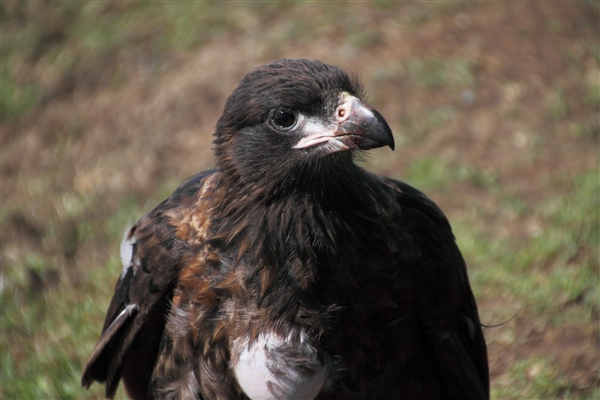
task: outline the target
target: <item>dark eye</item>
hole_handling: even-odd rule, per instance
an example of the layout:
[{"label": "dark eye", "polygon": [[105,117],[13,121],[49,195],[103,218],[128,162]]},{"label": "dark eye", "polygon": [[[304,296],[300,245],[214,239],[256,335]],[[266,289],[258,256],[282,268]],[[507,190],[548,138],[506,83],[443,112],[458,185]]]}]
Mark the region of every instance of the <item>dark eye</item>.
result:
[{"label": "dark eye", "polygon": [[286,108],[279,108],[275,110],[272,119],[272,124],[277,128],[289,128],[293,126],[296,121],[296,117],[295,113],[291,110]]}]

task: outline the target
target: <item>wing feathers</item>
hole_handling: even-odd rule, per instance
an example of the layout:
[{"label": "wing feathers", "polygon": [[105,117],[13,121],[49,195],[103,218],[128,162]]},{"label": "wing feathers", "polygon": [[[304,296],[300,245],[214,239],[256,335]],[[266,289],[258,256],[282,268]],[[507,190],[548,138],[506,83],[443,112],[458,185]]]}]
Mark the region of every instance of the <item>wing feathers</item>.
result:
[{"label": "wing feathers", "polygon": [[201,194],[209,195],[211,184],[205,185],[206,178],[214,175],[214,171],[206,171],[190,178],[174,191],[172,195],[125,232],[120,249],[123,271],[117,282],[114,295],[108,308],[101,337],[84,370],[82,385],[87,388],[95,381],[106,382],[105,391],[108,398],[113,398],[122,378],[128,396],[137,399],[146,399],[148,387],[177,279],[182,254],[189,249],[191,240],[200,240],[201,233],[194,231],[179,232],[183,226],[178,217],[193,215],[198,210]]},{"label": "wing feathers", "polygon": [[453,398],[485,399],[489,398],[489,378],[486,347],[478,316],[477,307],[468,281],[466,265],[456,244],[448,221],[437,205],[423,194],[405,183],[385,178],[384,183],[396,192],[396,199],[402,210],[400,223],[408,230],[420,251],[421,261],[415,269],[418,284],[415,288],[415,298],[417,306],[416,317],[424,329],[428,344],[435,355],[445,391]]},{"label": "wing feathers", "polygon": [[446,331],[439,329],[426,329],[426,335],[429,343],[432,347],[436,355],[437,361],[444,378],[444,382],[447,391],[451,386],[455,391],[457,385],[461,390],[470,400],[485,400],[489,398],[487,391],[474,363],[458,336],[457,331]]},{"label": "wing feathers", "polygon": [[119,345],[111,355],[111,361],[109,365],[105,390],[106,397],[112,399],[116,392],[122,374],[124,360],[140,330],[147,320],[147,315],[135,315],[132,323],[128,324],[128,328],[122,336],[122,340],[120,340]]},{"label": "wing feathers", "polygon": [[114,362],[110,360],[116,348],[124,346],[121,340],[125,332],[137,315],[139,308],[137,305],[133,304],[125,307],[104,332],[92,353],[86,366],[84,374],[82,378],[82,386],[88,389],[94,380],[102,382],[111,379],[110,372],[111,368],[106,368]]}]

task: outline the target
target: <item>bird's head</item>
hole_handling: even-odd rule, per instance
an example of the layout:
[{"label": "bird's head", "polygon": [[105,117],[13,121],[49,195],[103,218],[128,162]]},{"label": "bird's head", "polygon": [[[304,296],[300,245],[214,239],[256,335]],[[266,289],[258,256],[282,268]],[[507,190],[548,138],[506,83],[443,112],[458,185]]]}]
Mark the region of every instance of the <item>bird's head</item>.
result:
[{"label": "bird's head", "polygon": [[346,169],[353,164],[352,154],[357,150],[366,150],[387,145],[394,150],[394,142],[391,130],[381,114],[364,102],[362,88],[356,79],[352,79],[340,68],[320,62],[301,59],[281,59],[262,65],[245,76],[227,100],[223,114],[217,124],[214,142],[218,168],[244,182],[259,182],[267,178],[273,186],[287,183],[297,187],[299,183],[306,185],[332,173],[336,166]]}]

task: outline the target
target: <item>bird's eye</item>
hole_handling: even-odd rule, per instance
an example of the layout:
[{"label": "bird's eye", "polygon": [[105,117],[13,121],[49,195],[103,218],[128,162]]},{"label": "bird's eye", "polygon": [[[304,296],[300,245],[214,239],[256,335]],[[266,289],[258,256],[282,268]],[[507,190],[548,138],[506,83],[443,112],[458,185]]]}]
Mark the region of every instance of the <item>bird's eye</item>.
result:
[{"label": "bird's eye", "polygon": [[296,121],[296,117],[295,113],[291,110],[286,108],[279,108],[275,110],[271,121],[273,125],[277,128],[282,128],[286,129],[292,127]]}]

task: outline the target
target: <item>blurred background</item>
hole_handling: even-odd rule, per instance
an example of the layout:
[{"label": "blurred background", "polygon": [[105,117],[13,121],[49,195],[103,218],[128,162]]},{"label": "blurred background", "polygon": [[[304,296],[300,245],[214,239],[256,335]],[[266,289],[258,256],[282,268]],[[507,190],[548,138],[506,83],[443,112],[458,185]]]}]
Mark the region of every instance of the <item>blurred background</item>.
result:
[{"label": "blurred background", "polygon": [[600,39],[598,2],[361,2],[357,3],[271,2],[199,2],[7,1],[0,4],[1,40],[1,317],[0,399],[102,398],[103,388],[96,383],[89,392],[80,388],[81,371],[99,336],[107,306],[121,268],[117,251],[124,226],[151,210],[188,176],[213,166],[211,135],[226,98],[245,73],[264,62],[281,57],[303,57],[335,64],[361,77],[369,94],[368,102],[382,113],[394,131],[397,148],[371,151],[364,164],[367,169],[405,181],[428,194],[447,213],[465,257],[483,324],[501,326],[484,329],[489,348],[493,398],[534,399],[561,398],[586,399],[599,398],[599,217]]}]

